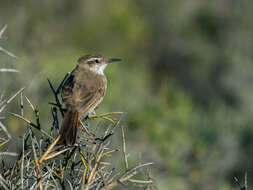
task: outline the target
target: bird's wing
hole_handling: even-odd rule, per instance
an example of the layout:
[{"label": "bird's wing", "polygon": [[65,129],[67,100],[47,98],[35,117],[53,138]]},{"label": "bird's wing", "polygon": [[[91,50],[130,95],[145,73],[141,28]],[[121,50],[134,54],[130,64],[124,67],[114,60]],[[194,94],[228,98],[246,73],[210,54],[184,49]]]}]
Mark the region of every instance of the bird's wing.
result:
[{"label": "bird's wing", "polygon": [[82,83],[82,84],[75,83],[74,90],[73,88],[74,94],[73,92],[74,100],[76,102],[74,102],[76,110],[81,113],[83,114],[86,113],[92,109],[94,109],[104,95],[104,91],[103,87],[98,88],[94,88],[90,87],[87,85]]},{"label": "bird's wing", "polygon": [[73,71],[69,76],[64,83],[63,88],[62,86],[61,94],[62,100],[65,104],[68,107],[73,104],[71,100],[73,99],[71,98],[73,94],[74,82],[75,84],[74,80],[74,76]]},{"label": "bird's wing", "polygon": [[77,67],[72,72],[64,84],[63,88],[62,89],[62,97],[63,101],[67,107],[71,107],[76,110],[82,114],[86,113],[91,110],[89,109],[94,109],[96,106],[102,99],[105,93],[105,84],[106,78],[97,77],[97,76],[90,72],[88,72]]}]

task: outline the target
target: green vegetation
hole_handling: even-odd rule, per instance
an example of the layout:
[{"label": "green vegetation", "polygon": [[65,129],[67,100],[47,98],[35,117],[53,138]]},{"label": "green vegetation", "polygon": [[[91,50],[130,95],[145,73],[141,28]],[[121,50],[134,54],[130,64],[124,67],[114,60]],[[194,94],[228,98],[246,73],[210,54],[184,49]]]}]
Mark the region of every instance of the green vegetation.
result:
[{"label": "green vegetation", "polygon": [[[59,84],[65,74],[74,68],[78,57],[90,53],[100,53],[109,57],[120,57],[125,61],[108,67],[105,71],[108,77],[108,92],[103,102],[97,110],[98,113],[117,111],[127,112],[122,122],[127,131],[127,144],[132,158],[131,163],[140,160],[156,163],[151,172],[159,189],[238,189],[234,176],[242,180],[246,171],[248,174],[248,186],[253,187],[252,163],[253,132],[252,125],[253,102],[252,73],[253,66],[252,41],[252,3],[248,1],[237,1],[232,3],[228,0],[200,1],[202,0],[190,1],[163,0],[155,1],[119,1],[115,0],[103,1],[47,1],[40,2],[30,1],[22,2],[16,0],[0,2],[0,29],[7,23],[8,28],[4,36],[8,36],[8,40],[0,40],[0,45],[15,54],[18,58],[14,59],[0,52],[0,68],[16,68],[20,73],[0,73],[0,91],[5,89],[8,97],[26,85],[26,94],[39,109],[42,126],[49,126],[44,130],[49,131],[50,105],[44,103],[54,100],[46,81],[48,77],[54,84]],[[8,117],[5,123],[10,133],[18,139],[23,128],[16,118]],[[19,152],[21,148],[10,142],[0,149]],[[8,111],[16,112],[17,99],[8,106]],[[118,139],[115,144],[121,143],[121,137],[119,132]]]}]

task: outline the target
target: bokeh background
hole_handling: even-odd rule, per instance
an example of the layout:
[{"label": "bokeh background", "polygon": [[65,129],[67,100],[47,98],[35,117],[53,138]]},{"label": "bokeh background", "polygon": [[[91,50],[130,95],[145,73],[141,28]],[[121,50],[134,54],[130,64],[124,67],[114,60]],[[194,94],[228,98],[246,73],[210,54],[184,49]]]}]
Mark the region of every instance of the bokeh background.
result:
[{"label": "bokeh background", "polygon": [[[110,65],[105,72],[108,77],[108,92],[97,112],[120,111],[126,112],[123,123],[127,131],[127,147],[133,163],[139,160],[151,161],[156,164],[150,169],[157,189],[165,190],[170,189],[178,190],[191,189],[238,189],[232,177],[237,176],[242,180],[247,171],[249,187],[253,187],[253,153],[253,95],[253,21],[253,1],[215,0],[211,1],[195,0],[186,1],[178,0],[138,0],[120,1],[116,0],[100,1],[67,1],[53,0],[36,1],[2,0],[0,4],[0,28],[7,24],[6,39],[0,41],[0,45],[15,54],[18,58],[14,59],[0,52],[0,67],[17,68],[20,73],[0,73],[0,87],[9,96],[25,85],[25,93],[39,109],[43,127],[48,129],[51,121],[48,101],[54,100],[46,79],[50,78],[54,85],[58,85],[66,73],[74,68],[77,60],[82,54],[99,53],[108,57],[119,57],[123,59],[123,63]],[[22,128],[16,118],[8,118],[8,129],[15,136],[22,134]],[[18,112],[17,100],[9,107],[9,111]]]}]

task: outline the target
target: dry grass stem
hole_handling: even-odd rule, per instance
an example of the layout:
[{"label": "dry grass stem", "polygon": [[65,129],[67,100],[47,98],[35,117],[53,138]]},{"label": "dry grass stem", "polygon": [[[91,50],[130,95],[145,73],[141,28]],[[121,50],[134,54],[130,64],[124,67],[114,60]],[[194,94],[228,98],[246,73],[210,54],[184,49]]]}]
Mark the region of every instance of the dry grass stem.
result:
[{"label": "dry grass stem", "polygon": [[44,160],[47,160],[55,157],[69,150],[71,150],[71,148],[68,148],[64,149],[58,152],[50,154],[46,157],[45,156]]},{"label": "dry grass stem", "polygon": [[[76,144],[70,147],[58,144],[60,138],[59,133],[59,123],[58,118],[59,112],[63,117],[65,109],[58,97],[63,81],[58,88],[54,89],[52,83],[48,80],[51,89],[54,95],[55,103],[50,103],[51,107],[50,111],[52,118],[52,122],[49,135],[40,124],[39,112],[27,96],[23,96],[23,87],[8,100],[3,100],[3,95],[0,96],[0,109],[4,110],[9,102],[11,102],[20,92],[20,101],[19,110],[20,114],[14,113],[9,113],[14,117],[25,121],[28,125],[25,130],[22,140],[22,150],[20,154],[7,151],[0,152],[0,155],[16,156],[16,161],[11,167],[7,168],[4,160],[0,172],[0,189],[77,189],[92,190],[111,189],[119,185],[142,184],[142,186],[149,186],[152,182],[141,169],[150,165],[150,163],[139,165],[130,169],[127,160],[125,131],[123,127],[121,128],[122,136],[122,146],[123,154],[119,154],[118,147],[110,147],[117,129],[120,123],[123,112],[110,112],[91,116],[91,119],[102,118],[105,127],[95,127],[90,120],[85,120],[87,126],[80,120],[81,125],[83,130],[79,130]],[[0,130],[4,132],[4,136],[0,138],[0,147],[4,147],[12,139],[6,128],[0,121]],[[27,119],[25,116],[24,104],[28,104],[33,111],[35,119]],[[115,165],[115,156],[112,155],[120,156],[124,156],[125,168],[120,168]],[[139,173],[141,178],[132,179]],[[40,132],[35,134],[34,128]]]},{"label": "dry grass stem", "polygon": [[121,126],[122,132],[122,142],[123,146],[122,144],[123,148],[124,160],[125,164],[125,168],[127,171],[128,167],[128,164],[126,152],[126,144],[125,137],[124,128],[125,127]]},{"label": "dry grass stem", "polygon": [[53,142],[46,151],[40,159],[39,162],[40,163],[44,162],[43,161],[52,150],[57,143],[60,139],[60,134]]},{"label": "dry grass stem", "polygon": [[24,107],[23,96],[23,92],[21,92],[20,95],[20,113],[23,118],[24,116]]}]

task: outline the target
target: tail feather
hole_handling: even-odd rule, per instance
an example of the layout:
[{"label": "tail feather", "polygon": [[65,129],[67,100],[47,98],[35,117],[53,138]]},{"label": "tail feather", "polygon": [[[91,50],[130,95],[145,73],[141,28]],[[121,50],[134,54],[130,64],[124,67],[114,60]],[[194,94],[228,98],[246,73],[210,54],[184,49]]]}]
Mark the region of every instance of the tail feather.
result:
[{"label": "tail feather", "polygon": [[69,145],[73,145],[74,144],[76,140],[77,130],[78,125],[79,113],[76,111],[68,110],[65,114],[64,118],[62,122],[61,128],[59,134],[60,132],[60,143]]}]

